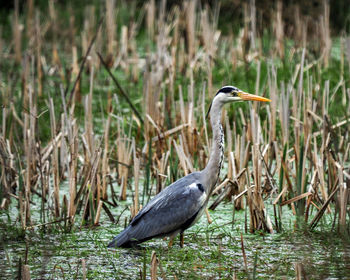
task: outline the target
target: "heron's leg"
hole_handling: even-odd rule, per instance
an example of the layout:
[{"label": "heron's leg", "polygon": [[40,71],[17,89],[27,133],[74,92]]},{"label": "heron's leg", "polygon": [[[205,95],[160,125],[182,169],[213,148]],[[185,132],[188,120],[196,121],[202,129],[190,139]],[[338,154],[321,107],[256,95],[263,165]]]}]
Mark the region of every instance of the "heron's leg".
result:
[{"label": "heron's leg", "polygon": [[169,237],[170,240],[168,244],[168,248],[171,248],[173,244],[174,240],[178,233],[180,233],[180,230],[173,232]]},{"label": "heron's leg", "polygon": [[184,232],[180,233],[180,247],[183,248],[184,246],[184,233],[182,233]]},{"label": "heron's leg", "polygon": [[205,212],[207,217],[208,223],[211,224],[212,222],[212,220],[208,211],[208,208],[205,208]]},{"label": "heron's leg", "polygon": [[168,244],[168,248],[171,248],[173,244],[174,238],[175,237],[170,237],[170,240]]}]

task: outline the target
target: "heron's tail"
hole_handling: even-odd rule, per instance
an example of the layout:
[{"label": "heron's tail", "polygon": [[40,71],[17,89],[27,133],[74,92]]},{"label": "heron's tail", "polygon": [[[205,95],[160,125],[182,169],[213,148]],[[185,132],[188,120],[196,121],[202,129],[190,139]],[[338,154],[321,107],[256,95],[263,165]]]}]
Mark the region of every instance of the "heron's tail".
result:
[{"label": "heron's tail", "polygon": [[108,244],[108,248],[121,247],[128,248],[132,246],[134,242],[133,243],[130,239],[130,234],[129,229],[130,231],[130,226],[125,229],[119,234]]}]

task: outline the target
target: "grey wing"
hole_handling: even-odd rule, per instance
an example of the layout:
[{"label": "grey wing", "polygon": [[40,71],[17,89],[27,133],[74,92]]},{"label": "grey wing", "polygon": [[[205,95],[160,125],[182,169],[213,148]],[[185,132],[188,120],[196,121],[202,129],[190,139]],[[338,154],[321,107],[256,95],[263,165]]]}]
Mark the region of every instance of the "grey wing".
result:
[{"label": "grey wing", "polygon": [[190,174],[172,184],[152,199],[140,212],[132,221],[129,227],[129,237],[139,241],[148,239],[155,237],[169,234],[177,230],[183,230],[190,226],[202,208],[206,200],[207,196],[202,185],[200,184],[198,179]]}]

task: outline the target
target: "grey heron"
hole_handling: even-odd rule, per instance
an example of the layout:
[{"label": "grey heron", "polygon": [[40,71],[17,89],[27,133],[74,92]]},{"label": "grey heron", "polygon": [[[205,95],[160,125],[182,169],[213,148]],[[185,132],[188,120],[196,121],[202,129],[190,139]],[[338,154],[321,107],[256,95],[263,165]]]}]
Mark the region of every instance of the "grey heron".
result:
[{"label": "grey heron", "polygon": [[266,98],[244,92],[233,86],[223,86],[217,93],[213,99],[208,111],[212,128],[212,145],[209,160],[206,167],[201,171],[194,172],[176,181],[152,198],[147,205],[143,207],[126,228],[109,243],[108,247],[131,247],[139,243],[155,238],[169,236],[171,240],[171,244],[176,235],[183,232],[197,222],[206,208],[210,195],[214,188],[218,180],[223,160],[224,148],[224,132],[221,123],[221,113],[223,106],[227,103],[250,100],[257,101],[269,102],[270,100]]}]

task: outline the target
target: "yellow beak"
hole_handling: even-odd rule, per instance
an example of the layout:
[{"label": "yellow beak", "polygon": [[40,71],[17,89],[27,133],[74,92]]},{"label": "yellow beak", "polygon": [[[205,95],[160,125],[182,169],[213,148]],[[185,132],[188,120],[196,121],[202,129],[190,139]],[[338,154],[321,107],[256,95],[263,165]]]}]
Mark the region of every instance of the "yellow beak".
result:
[{"label": "yellow beak", "polygon": [[250,94],[242,91],[238,93],[241,99],[247,101],[255,101],[268,102],[272,101],[270,99],[263,97],[251,94]]}]

